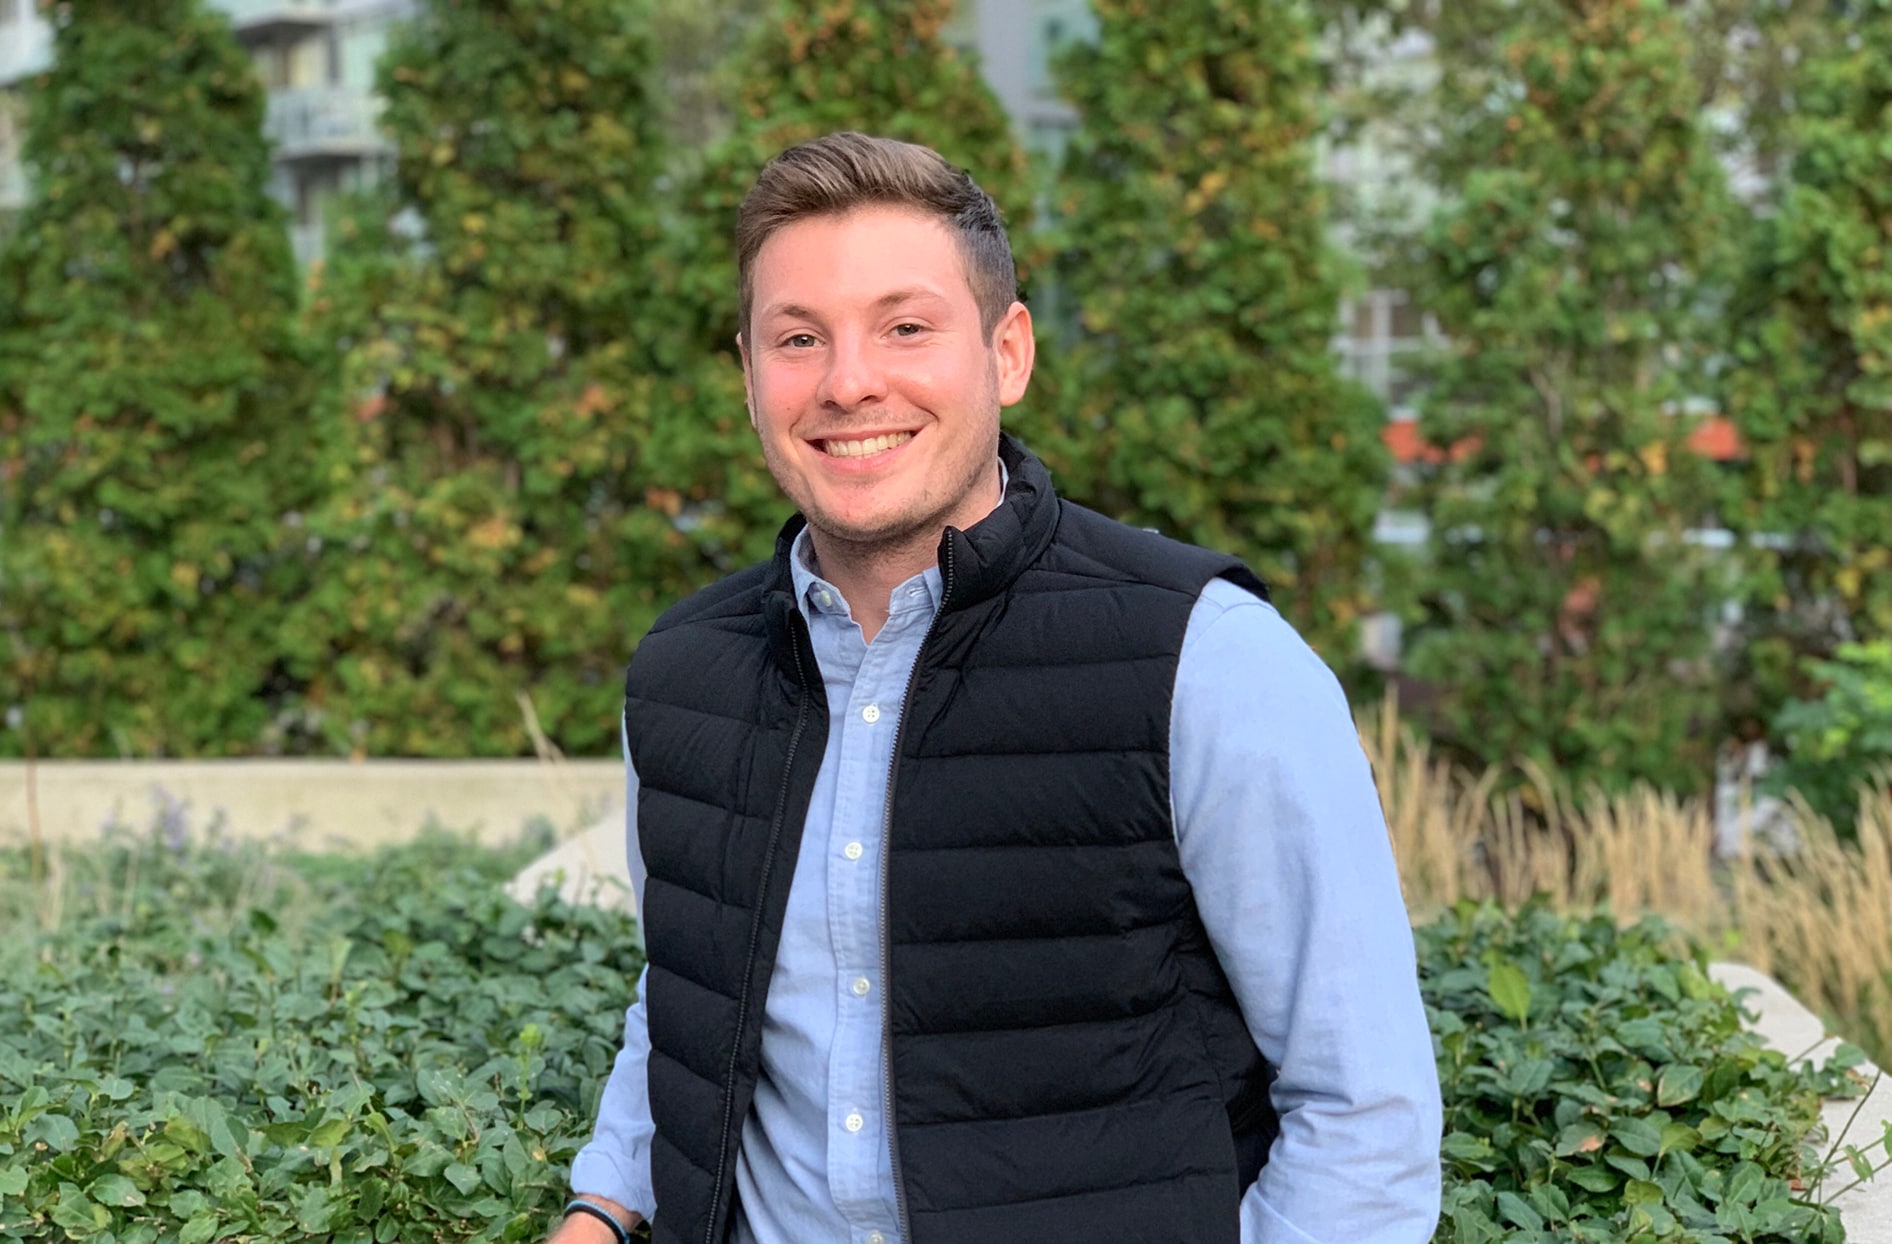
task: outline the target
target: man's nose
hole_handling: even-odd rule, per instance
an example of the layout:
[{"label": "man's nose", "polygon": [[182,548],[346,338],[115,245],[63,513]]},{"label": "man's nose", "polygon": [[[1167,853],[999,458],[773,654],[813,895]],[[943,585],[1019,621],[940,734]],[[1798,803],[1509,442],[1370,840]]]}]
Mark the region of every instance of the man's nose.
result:
[{"label": "man's nose", "polygon": [[832,343],[828,367],[823,377],[821,399],[824,405],[846,411],[881,400],[886,396],[886,379],[869,342],[844,334]]}]

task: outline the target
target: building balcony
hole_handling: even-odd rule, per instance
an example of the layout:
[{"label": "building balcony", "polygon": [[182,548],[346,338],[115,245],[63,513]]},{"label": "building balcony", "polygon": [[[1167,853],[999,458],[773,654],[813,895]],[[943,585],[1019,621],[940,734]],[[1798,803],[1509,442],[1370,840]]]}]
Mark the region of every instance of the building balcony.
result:
[{"label": "building balcony", "polygon": [[218,6],[228,13],[238,38],[251,46],[292,42],[325,29],[333,22],[334,14],[328,4],[312,0],[217,0]]},{"label": "building balcony", "polygon": [[376,157],[391,149],[378,129],[378,102],[370,92],[336,85],[272,91],[268,99],[265,132],[274,145],[276,160],[289,163],[343,163]]},{"label": "building balcony", "polygon": [[28,186],[23,167],[11,158],[0,156],[0,214],[10,214],[25,206],[28,195]]},{"label": "building balcony", "polygon": [[299,267],[306,269],[313,263],[322,258],[325,252],[325,230],[321,225],[293,225],[288,229],[292,251]]},{"label": "building balcony", "polygon": [[52,56],[52,32],[50,26],[31,12],[30,4],[20,20],[0,26],[0,89],[14,86],[23,80],[50,67]]}]

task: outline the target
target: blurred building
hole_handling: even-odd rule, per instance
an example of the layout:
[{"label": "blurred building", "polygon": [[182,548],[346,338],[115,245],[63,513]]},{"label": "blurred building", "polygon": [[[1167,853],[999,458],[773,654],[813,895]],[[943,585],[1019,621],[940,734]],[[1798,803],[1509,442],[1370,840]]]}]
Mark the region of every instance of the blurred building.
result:
[{"label": "blurred building", "polygon": [[1071,42],[1094,38],[1098,26],[1087,0],[960,0],[946,35],[954,44],[975,57],[993,91],[1012,118],[1022,143],[1038,154],[1055,157],[1078,122],[1077,112],[1058,95],[1053,68],[1055,55]]},{"label": "blurred building", "polygon": [[[292,244],[303,263],[322,253],[325,206],[338,192],[370,183],[382,174],[393,154],[376,127],[377,106],[373,91],[375,63],[386,45],[391,24],[413,8],[417,0],[210,0],[230,15],[237,37],[250,49],[269,94],[265,127],[275,147],[271,192],[290,212]],[[0,217],[21,207],[30,189],[19,159],[22,112],[18,86],[50,63],[52,33],[33,0],[0,0]]]}]

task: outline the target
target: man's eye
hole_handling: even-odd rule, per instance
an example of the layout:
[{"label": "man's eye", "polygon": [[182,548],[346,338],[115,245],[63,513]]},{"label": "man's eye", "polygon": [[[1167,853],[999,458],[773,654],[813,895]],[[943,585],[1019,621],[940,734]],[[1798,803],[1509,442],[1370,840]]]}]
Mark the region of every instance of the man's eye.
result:
[{"label": "man's eye", "polygon": [[924,331],[923,326],[909,322],[896,325],[893,330],[894,334],[898,336],[909,337],[917,335]]},{"label": "man's eye", "polygon": [[799,349],[812,348],[816,343],[816,338],[810,333],[798,333],[789,336],[784,340],[783,345],[790,348]]}]

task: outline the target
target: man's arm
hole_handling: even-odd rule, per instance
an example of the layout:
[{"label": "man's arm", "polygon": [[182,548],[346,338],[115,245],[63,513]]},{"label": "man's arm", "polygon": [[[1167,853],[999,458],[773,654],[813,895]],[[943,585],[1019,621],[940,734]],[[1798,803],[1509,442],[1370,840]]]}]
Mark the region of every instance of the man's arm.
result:
[{"label": "man's arm", "polygon": [[1280,1072],[1271,1092],[1282,1126],[1262,1175],[1241,1202],[1243,1244],[1422,1244],[1431,1237],[1439,1210],[1441,1108],[1432,1044],[1418,992],[1412,936],[1376,791],[1343,693],[1329,670],[1269,604],[1219,580],[1206,589],[1191,619],[1178,669],[1172,721],[1172,794],[1181,860],[1211,940],[1260,1051]]},{"label": "man's arm", "polygon": [[[647,1014],[644,1001],[648,967],[638,981],[637,1000],[626,1010],[623,1042],[600,1101],[593,1137],[574,1159],[571,1182],[574,1195],[606,1210],[629,1229],[654,1213],[655,1201],[650,1172],[650,1148],[654,1131],[649,1108],[647,1070],[650,1049]],[[630,878],[634,904],[641,921],[646,876],[637,839],[636,820],[638,782],[626,741],[626,827]],[[547,1244],[603,1244],[614,1239],[609,1227],[590,1215],[579,1212],[562,1221]]]}]

